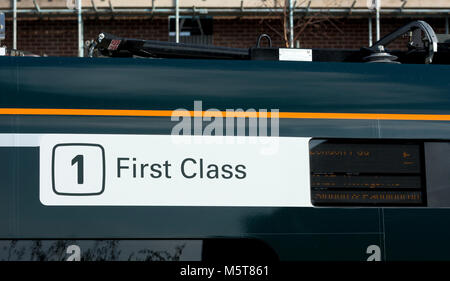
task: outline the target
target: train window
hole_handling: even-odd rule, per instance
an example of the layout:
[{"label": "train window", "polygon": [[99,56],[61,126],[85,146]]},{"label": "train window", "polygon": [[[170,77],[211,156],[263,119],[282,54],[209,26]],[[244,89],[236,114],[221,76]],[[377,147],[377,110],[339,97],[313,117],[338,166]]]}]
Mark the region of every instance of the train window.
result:
[{"label": "train window", "polygon": [[425,189],[424,148],[423,142],[416,141],[380,140],[325,140],[315,139],[310,141],[310,163],[311,197],[313,205],[318,206],[425,206],[427,202]]},{"label": "train window", "polygon": [[426,171],[427,195],[428,207],[450,207],[450,143],[438,141],[439,142],[425,142],[424,146]]}]

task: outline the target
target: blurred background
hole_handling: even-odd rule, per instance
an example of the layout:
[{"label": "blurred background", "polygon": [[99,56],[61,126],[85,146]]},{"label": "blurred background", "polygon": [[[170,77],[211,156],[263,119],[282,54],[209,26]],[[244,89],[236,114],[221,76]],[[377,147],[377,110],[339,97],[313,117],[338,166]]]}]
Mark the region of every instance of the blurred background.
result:
[{"label": "blurred background", "polygon": [[[85,56],[84,42],[95,38],[102,31],[122,37],[191,43],[243,48],[255,46],[258,35],[265,33],[271,36],[274,47],[316,48],[344,48],[357,49],[370,45],[380,37],[414,20],[421,19],[427,21],[437,33],[449,33],[450,0],[444,0],[204,0],[83,0],[79,2],[75,0],[0,0],[0,12],[5,14],[6,37],[0,44],[10,49],[17,49],[31,52],[38,55],[59,56]],[[393,46],[400,48],[406,47],[406,40]]]}]

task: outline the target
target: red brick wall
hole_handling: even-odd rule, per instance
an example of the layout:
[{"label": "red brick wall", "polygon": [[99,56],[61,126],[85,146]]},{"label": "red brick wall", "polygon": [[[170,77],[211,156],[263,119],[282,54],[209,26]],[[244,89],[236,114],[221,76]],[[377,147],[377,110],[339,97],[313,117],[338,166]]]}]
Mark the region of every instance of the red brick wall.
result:
[{"label": "red brick wall", "polygon": [[[322,23],[317,26],[308,25],[298,38],[301,48],[343,48],[358,49],[369,44],[369,38],[368,19],[333,19],[331,23]],[[279,32],[282,30],[280,20],[249,20],[245,19],[227,20],[221,20],[219,19],[214,21],[214,44],[223,46],[247,48],[255,45],[259,34],[265,33],[271,36],[272,40],[274,46],[282,47],[284,42],[279,34],[271,29],[269,25],[274,28]],[[381,37],[410,22],[418,19],[406,18],[401,19],[382,19],[381,24]],[[445,33],[445,19],[434,19],[425,19],[433,28],[438,33]],[[391,48],[404,48],[405,40],[399,42],[393,42]],[[372,28],[373,34],[373,42],[376,42],[375,20],[373,20]]]},{"label": "red brick wall", "polygon": [[[73,29],[77,22],[68,20],[63,21],[32,20],[34,21],[25,20],[18,22],[18,49],[31,52],[40,55],[46,54],[50,55],[69,56],[76,54],[72,51],[74,45],[76,49],[77,36],[76,29]],[[7,20],[6,25],[7,32],[6,37],[6,44],[8,48],[12,48],[12,22]]]},{"label": "red brick wall", "polygon": [[89,20],[85,21],[84,32],[85,39],[93,39],[101,32],[105,32],[113,34],[117,36],[133,38],[153,40],[159,40],[168,41],[168,18],[160,19],[153,18],[155,19],[147,19],[125,20],[115,19],[105,20]]},{"label": "red brick wall", "polygon": [[[77,22],[73,19],[69,20],[19,20],[18,25],[18,49],[28,51],[39,55],[64,56],[77,56]],[[318,26],[308,26],[298,39],[302,48],[358,48],[368,45],[368,24],[367,19],[334,19],[333,24],[325,23]],[[219,19],[214,20],[214,45],[245,48],[255,46],[257,37],[263,33],[269,34],[272,38],[274,46],[283,46],[283,39],[276,33],[269,26],[281,31],[279,20],[273,20],[268,24],[259,19]],[[154,18],[152,19],[133,19],[85,20],[84,32],[85,40],[92,39],[101,32],[108,32],[119,36],[168,41],[168,18]],[[392,19],[382,18],[381,31],[383,35],[413,20],[412,18]],[[445,22],[443,18],[424,19],[430,23],[437,33],[443,33]],[[10,48],[12,47],[12,22],[7,20],[7,39],[4,43]],[[375,22],[373,22],[373,38],[375,42]],[[401,42],[393,47],[403,47],[405,42]]]},{"label": "red brick wall", "polygon": [[[77,20],[22,20],[18,22],[18,49],[32,52],[39,55],[45,54],[51,56],[77,56],[78,40]],[[167,20],[155,19],[151,20],[85,20],[84,25],[84,40],[93,39],[101,32],[106,32],[114,34],[118,36],[137,38],[161,40],[168,41],[168,27]],[[7,34],[5,43],[10,49],[12,46],[12,21],[6,21]]]}]

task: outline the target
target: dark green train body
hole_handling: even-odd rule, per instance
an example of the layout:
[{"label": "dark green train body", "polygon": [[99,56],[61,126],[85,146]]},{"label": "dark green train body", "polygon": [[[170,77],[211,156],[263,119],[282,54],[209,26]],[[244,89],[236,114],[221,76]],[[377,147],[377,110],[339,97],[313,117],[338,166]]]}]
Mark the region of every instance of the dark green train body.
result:
[{"label": "dark green train body", "polygon": [[[181,108],[193,111],[194,101],[202,101],[203,109],[277,109],[281,112],[309,113],[395,114],[404,116],[417,114],[443,116],[443,120],[408,120],[309,118],[279,118],[279,137],[309,137],[322,139],[413,140],[444,142],[450,140],[450,121],[445,121],[445,116],[450,116],[450,65],[398,65],[350,63],[306,63],[296,62],[151,59],[5,58],[0,58],[0,109],[60,109],[173,110]],[[367,260],[372,255],[369,246],[376,245],[381,249],[381,260],[450,260],[450,209],[434,207],[215,207],[123,206],[44,206],[39,199],[39,147],[2,146],[0,150],[0,237],[5,245],[14,240],[78,240],[89,239],[145,241],[155,239],[195,240],[252,238],[262,242],[273,251],[280,260]],[[96,134],[169,135],[175,123],[169,116],[113,116],[39,115],[19,114],[0,114],[0,134]],[[442,169],[449,169],[449,160],[443,163]]]}]

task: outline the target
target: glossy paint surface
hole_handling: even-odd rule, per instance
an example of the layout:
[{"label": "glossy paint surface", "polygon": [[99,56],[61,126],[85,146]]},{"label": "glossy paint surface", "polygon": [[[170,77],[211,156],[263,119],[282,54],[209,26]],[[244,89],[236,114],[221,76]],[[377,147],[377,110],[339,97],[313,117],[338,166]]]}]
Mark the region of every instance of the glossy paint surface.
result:
[{"label": "glossy paint surface", "polygon": [[[337,63],[300,63],[294,62],[127,59],[29,58],[5,58],[0,58],[0,108],[52,108],[174,110],[180,108],[193,110],[194,101],[202,101],[204,109],[278,109],[283,112],[434,114],[450,114],[450,67],[435,65],[388,65]],[[83,239],[144,239],[159,238],[196,239],[224,237],[260,239],[275,250],[281,260],[365,260],[370,256],[365,252],[369,245],[379,245],[383,260],[450,260],[450,211],[446,209],[412,208],[403,209],[387,208],[303,208],[213,207],[46,207],[39,202],[39,148],[2,147],[0,151],[0,239]],[[383,138],[450,139],[450,121],[337,120],[323,119],[280,119],[280,137]],[[0,120],[0,133],[169,134],[176,123],[167,117],[55,116],[1,115]]]}]

